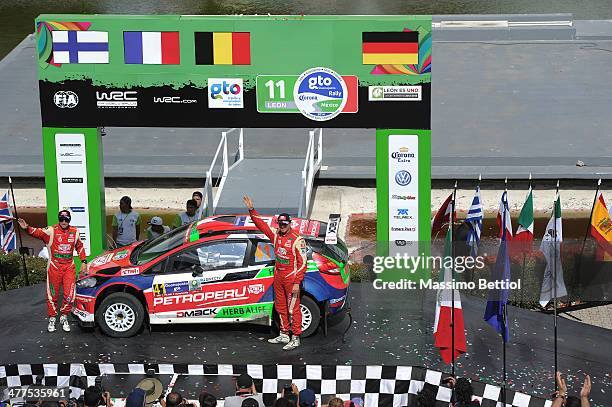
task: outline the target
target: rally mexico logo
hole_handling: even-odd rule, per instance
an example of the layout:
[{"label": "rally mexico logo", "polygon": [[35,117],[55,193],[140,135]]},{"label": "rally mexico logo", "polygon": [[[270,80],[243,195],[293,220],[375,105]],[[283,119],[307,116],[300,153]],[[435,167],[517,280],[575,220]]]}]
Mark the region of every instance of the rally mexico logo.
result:
[{"label": "rally mexico logo", "polygon": [[324,121],[332,119],[338,115],[344,108],[347,102],[348,96],[347,87],[343,78],[333,70],[323,67],[316,67],[308,70],[302,73],[297,80],[294,87],[294,100],[298,109],[303,115],[312,120],[319,121]]}]

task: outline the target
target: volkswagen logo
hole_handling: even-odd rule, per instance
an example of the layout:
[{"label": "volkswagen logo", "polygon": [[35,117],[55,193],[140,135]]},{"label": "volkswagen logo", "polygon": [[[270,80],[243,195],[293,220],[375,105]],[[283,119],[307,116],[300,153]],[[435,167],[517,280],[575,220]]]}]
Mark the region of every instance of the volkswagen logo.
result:
[{"label": "volkswagen logo", "polygon": [[396,183],[401,186],[405,186],[409,184],[410,183],[412,178],[410,173],[405,170],[401,170],[396,173],[395,178]]},{"label": "volkswagen logo", "polygon": [[53,95],[53,100],[56,106],[60,108],[73,108],[77,106],[79,99],[76,93],[71,91],[58,91]]}]

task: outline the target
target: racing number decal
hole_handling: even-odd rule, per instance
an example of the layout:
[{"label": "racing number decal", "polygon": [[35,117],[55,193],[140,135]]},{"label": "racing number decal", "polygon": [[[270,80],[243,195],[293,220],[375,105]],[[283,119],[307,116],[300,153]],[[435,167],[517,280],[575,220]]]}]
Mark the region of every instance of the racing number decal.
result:
[{"label": "racing number decal", "polygon": [[153,291],[155,296],[161,296],[166,295],[166,293],[165,284],[161,283],[159,283],[153,285]]}]

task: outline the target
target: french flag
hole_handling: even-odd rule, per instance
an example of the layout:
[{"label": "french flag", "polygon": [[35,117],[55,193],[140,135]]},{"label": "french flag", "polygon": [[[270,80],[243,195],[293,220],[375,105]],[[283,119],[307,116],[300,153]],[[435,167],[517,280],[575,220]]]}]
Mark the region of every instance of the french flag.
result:
[{"label": "french flag", "polygon": [[129,32],[124,32],[124,55],[126,64],[180,64],[179,32],[137,32],[131,31]]}]

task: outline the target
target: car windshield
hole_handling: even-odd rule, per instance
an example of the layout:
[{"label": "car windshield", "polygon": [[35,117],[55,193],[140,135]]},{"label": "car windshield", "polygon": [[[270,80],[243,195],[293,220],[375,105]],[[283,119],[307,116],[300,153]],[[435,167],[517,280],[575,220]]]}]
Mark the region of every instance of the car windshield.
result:
[{"label": "car windshield", "polygon": [[141,265],[146,263],[154,259],[183,244],[186,231],[192,224],[182,226],[160,236],[151,240],[146,242],[135,250],[135,257],[132,262],[132,264]]}]

